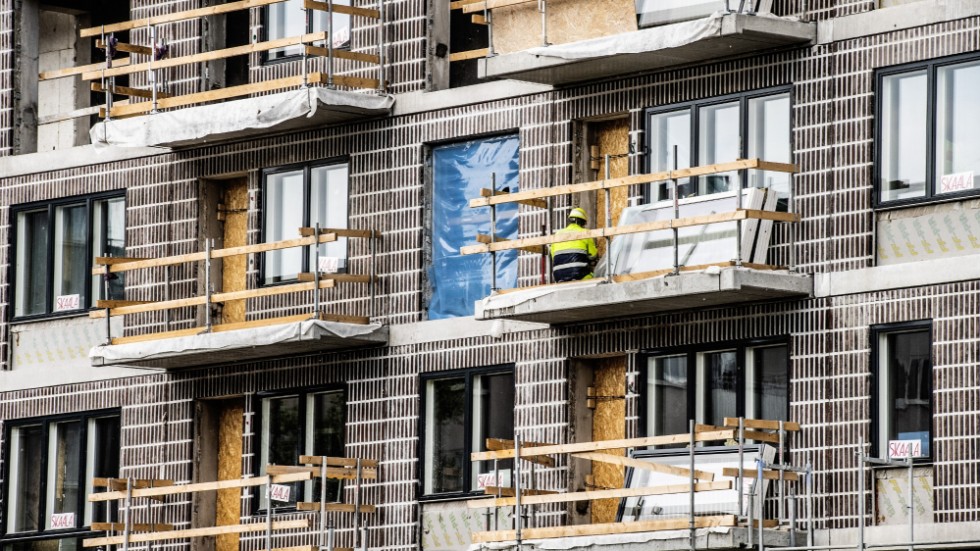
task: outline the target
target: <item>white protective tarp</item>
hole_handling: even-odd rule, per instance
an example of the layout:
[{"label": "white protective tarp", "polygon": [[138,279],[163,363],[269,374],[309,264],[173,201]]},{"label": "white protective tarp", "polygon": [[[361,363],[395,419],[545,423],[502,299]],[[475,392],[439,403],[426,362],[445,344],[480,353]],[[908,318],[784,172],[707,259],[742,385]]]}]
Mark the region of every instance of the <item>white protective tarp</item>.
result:
[{"label": "white protective tarp", "polygon": [[592,279],[575,282],[568,282],[558,285],[548,286],[497,294],[493,294],[481,300],[476,302],[476,312],[487,312],[504,309],[526,303],[555,293],[572,289],[578,289],[591,288],[604,283],[605,280]]},{"label": "white protective tarp", "polygon": [[94,365],[104,365],[175,358],[205,353],[212,353],[292,343],[319,341],[328,339],[375,340],[380,344],[386,341],[386,328],[379,324],[360,325],[317,320],[308,320],[300,322],[281,324],[219,332],[114,345],[103,345],[92,348],[88,354]]},{"label": "white protective tarp", "polygon": [[249,136],[261,131],[265,132],[299,127],[317,122],[329,124],[361,117],[386,114],[391,108],[395,100],[390,96],[337,90],[321,87],[311,87],[302,89],[220,103],[183,108],[135,117],[108,120],[97,124],[90,129],[90,140],[95,146],[146,147],[174,147]]},{"label": "white protective tarp", "polygon": [[[558,538],[521,540],[523,545],[537,550],[564,551],[609,546],[623,547],[632,544],[644,544],[656,541],[664,541],[690,538],[690,530],[670,530],[668,531],[653,531],[593,536],[573,536]],[[470,551],[505,551],[516,547],[515,542],[478,543],[470,546]],[[696,528],[696,536],[702,538],[711,534],[726,534],[731,533],[732,529],[727,527]]]}]

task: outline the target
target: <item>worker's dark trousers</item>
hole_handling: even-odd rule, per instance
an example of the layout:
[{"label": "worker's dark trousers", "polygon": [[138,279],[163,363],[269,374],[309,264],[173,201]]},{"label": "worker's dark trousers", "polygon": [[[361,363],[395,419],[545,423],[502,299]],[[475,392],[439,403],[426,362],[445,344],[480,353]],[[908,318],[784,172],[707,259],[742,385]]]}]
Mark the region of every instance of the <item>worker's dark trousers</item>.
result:
[{"label": "worker's dark trousers", "polygon": [[589,265],[589,259],[588,255],[581,253],[559,253],[554,256],[553,261],[553,273],[555,282],[561,282],[581,280],[592,274]]}]

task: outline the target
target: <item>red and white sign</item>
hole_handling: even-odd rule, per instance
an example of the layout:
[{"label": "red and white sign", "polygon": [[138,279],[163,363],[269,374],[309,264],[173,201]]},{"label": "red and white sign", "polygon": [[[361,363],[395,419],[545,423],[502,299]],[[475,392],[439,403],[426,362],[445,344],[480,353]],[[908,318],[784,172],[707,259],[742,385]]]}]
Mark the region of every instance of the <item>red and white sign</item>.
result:
[{"label": "red and white sign", "polygon": [[64,311],[80,309],[80,294],[74,294],[72,295],[64,295],[56,297],[55,311]]},{"label": "red and white sign", "polygon": [[274,501],[285,502],[290,501],[291,486],[286,485],[271,484],[269,489],[270,495],[270,499]]},{"label": "red and white sign", "polygon": [[50,529],[66,529],[75,528],[75,513],[61,513],[59,514],[52,514],[50,520]]},{"label": "red and white sign", "polygon": [[890,440],[888,444],[888,458],[906,458],[911,457],[913,458],[922,457],[922,445],[920,440]]},{"label": "red and white sign", "polygon": [[339,270],[339,257],[334,257],[320,256],[318,259],[318,270],[323,273],[337,273]]},{"label": "red and white sign", "polygon": [[969,190],[974,188],[974,171],[965,172],[945,175],[941,176],[940,187],[940,193],[947,193],[965,190]]},{"label": "red and white sign", "polygon": [[498,486],[496,478],[495,473],[482,473],[477,476],[477,489],[483,489],[494,486]]}]

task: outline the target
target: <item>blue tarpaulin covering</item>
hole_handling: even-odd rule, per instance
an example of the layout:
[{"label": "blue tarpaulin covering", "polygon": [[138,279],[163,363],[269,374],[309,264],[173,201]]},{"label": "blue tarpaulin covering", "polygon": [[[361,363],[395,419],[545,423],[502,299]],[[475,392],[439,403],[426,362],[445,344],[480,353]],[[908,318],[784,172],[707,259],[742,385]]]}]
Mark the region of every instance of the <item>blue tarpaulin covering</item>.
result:
[{"label": "blue tarpaulin covering", "polygon": [[[431,296],[428,311],[429,320],[474,315],[474,302],[489,296],[491,288],[491,254],[461,256],[459,250],[462,246],[475,244],[477,233],[490,234],[490,208],[469,208],[468,200],[480,196],[481,188],[490,188],[492,175],[496,174],[496,190],[518,191],[519,138],[515,135],[477,140],[437,147],[433,151],[433,254],[429,277]],[[497,288],[511,288],[517,286],[517,250],[497,253]],[[499,239],[515,239],[518,234],[517,203],[497,206],[496,234]]]}]

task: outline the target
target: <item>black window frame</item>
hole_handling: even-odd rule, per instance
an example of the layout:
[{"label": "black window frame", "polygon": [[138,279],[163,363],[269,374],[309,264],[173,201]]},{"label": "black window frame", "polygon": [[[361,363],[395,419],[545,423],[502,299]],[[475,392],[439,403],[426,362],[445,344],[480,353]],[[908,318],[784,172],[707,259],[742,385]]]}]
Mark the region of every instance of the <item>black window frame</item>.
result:
[{"label": "black window frame", "polygon": [[933,320],[929,319],[905,322],[873,325],[869,329],[871,356],[870,374],[871,392],[869,404],[870,410],[871,456],[886,459],[884,450],[880,449],[881,429],[882,421],[880,417],[882,380],[880,339],[884,335],[917,332],[924,330],[928,331],[930,356],[930,371],[932,378],[930,382],[930,416],[931,422],[929,430],[929,455],[913,459],[913,463],[929,464],[936,459],[935,442],[935,417],[936,413],[935,388],[935,361]]},{"label": "black window frame", "polygon": [[[303,170],[304,186],[303,211],[302,227],[311,227],[310,220],[311,175],[313,170],[320,167],[346,165],[347,171],[346,204],[347,216],[346,225],[350,226],[351,210],[350,184],[351,176],[351,164],[349,156],[340,156],[309,162],[296,163],[263,169],[261,173],[261,193],[262,203],[259,232],[261,244],[266,242],[266,226],[269,212],[267,187],[268,177],[272,175]],[[298,279],[283,279],[279,281],[266,283],[267,270],[266,253],[260,255],[258,280],[261,287],[295,283]],[[346,267],[339,269],[339,273],[349,273],[350,242],[346,241],[344,260],[348,263]],[[311,272],[309,255],[303,249],[301,272]]]},{"label": "black window frame", "polygon": [[[341,392],[343,399],[344,420],[342,424],[344,439],[343,445],[346,458],[346,449],[349,443],[347,436],[347,427],[349,416],[349,391],[344,383],[331,384],[312,387],[304,387],[282,390],[257,392],[255,395],[256,405],[254,413],[253,428],[255,447],[252,453],[254,457],[252,475],[256,477],[262,476],[262,467],[261,460],[263,447],[265,443],[263,431],[263,400],[270,399],[297,396],[299,407],[299,418],[304,420],[302,435],[305,440],[308,427],[304,424],[307,417],[308,398],[312,395],[331,392]],[[265,492],[265,486],[252,488],[252,503],[251,508],[254,514],[264,513],[268,509],[261,507],[262,497],[261,492]],[[287,505],[271,507],[274,514],[296,512],[296,507],[292,503]],[[319,501],[319,496],[296,495],[295,501]],[[300,455],[306,455],[305,450],[297,449],[295,454],[297,462]],[[305,448],[307,442],[300,442],[300,447]],[[305,483],[296,483],[302,484],[304,495],[306,491]],[[314,476],[314,482],[318,478]]]},{"label": "black window frame", "polygon": [[[86,207],[87,225],[86,248],[87,246],[85,273],[90,275],[94,262],[93,210],[96,202],[122,198],[124,206],[124,213],[127,209],[127,197],[124,190],[112,191],[54,199],[14,205],[10,209],[10,239],[11,261],[8,267],[8,280],[11,284],[10,321],[16,322],[78,316],[87,312],[95,307],[94,297],[91,296],[91,280],[87,280],[85,297],[79,309],[58,312],[53,310],[54,267],[55,251],[54,236],[55,213],[57,208],[84,203]],[[19,293],[15,260],[18,252],[18,218],[21,213],[46,210],[49,224],[46,256],[47,270],[45,277],[46,304],[44,313],[21,315],[16,314],[18,293]],[[126,231],[126,221],[124,216],[124,236]]]},{"label": "black window frame", "polygon": [[738,416],[745,416],[748,393],[748,377],[747,350],[783,346],[787,349],[786,373],[787,377],[787,394],[786,411],[789,416],[792,399],[792,348],[791,339],[787,336],[782,337],[736,340],[685,346],[668,347],[645,350],[640,354],[638,363],[641,367],[636,381],[640,388],[638,410],[639,422],[639,433],[644,436],[656,436],[648,431],[651,413],[648,409],[648,393],[649,360],[658,357],[685,355],[689,367],[687,389],[687,419],[697,422],[698,408],[698,392],[699,388],[697,360],[698,355],[713,352],[735,351],[738,374],[738,390],[736,396],[736,409]]},{"label": "black window frame", "polygon": [[[0,549],[12,543],[53,540],[68,538],[79,538],[92,534],[91,525],[80,524],[85,521],[85,510],[87,503],[87,497],[85,492],[88,454],[88,438],[89,420],[113,417],[118,420],[119,432],[116,436],[121,445],[122,428],[120,407],[76,413],[53,415],[29,418],[11,419],[4,422],[3,433],[4,440],[3,451],[3,492],[4,514],[0,516]],[[80,473],[76,528],[54,529],[46,529],[48,514],[46,510],[48,497],[47,492],[48,459],[50,455],[50,427],[56,423],[80,422],[80,440],[85,443],[84,448],[76,451],[79,458],[78,468]],[[12,431],[16,428],[32,426],[42,426],[41,440],[45,449],[40,458],[40,482],[38,506],[38,530],[7,533],[11,515],[9,497],[12,480],[10,471],[12,466]],[[116,463],[122,468],[122,455],[120,450]],[[105,473],[113,478],[121,473]],[[93,519],[93,522],[104,522],[104,519]]]},{"label": "black window frame", "polygon": [[[938,85],[936,74],[939,68],[974,61],[980,61],[980,53],[968,53],[897,65],[875,70],[874,82],[875,126],[873,184],[873,209],[884,210],[912,205],[947,202],[980,195],[980,188],[971,190],[939,194],[935,193],[936,177],[935,171],[936,167],[937,116],[936,89]],[[924,70],[927,76],[926,127],[926,175],[924,196],[885,201],[881,199],[882,162],[884,138],[882,110],[885,106],[881,96],[884,89],[884,78]]]},{"label": "black window frame", "polygon": [[[265,50],[260,55],[260,65],[274,65],[280,63],[286,63],[303,59],[303,55],[300,53],[285,55],[274,58],[271,57],[271,50]],[[262,7],[261,12],[261,37],[264,42],[288,37],[269,38],[269,21],[270,19],[269,10],[276,5],[267,5]],[[314,32],[319,32],[313,30],[314,24],[313,25],[316,10],[312,9],[306,9],[306,24],[304,34],[310,34]],[[348,40],[347,45],[342,47],[337,47],[334,49],[350,51],[351,47],[351,43],[353,36],[353,29],[354,15],[348,15],[349,27],[350,34]],[[347,0],[349,6],[352,0]],[[327,33],[327,28],[322,30]],[[333,39],[328,37],[328,41]]]},{"label": "black window frame", "polygon": [[[479,376],[509,374],[514,378],[515,387],[513,407],[516,407],[517,400],[516,381],[516,365],[512,363],[489,366],[449,370],[420,374],[418,382],[419,386],[419,409],[417,456],[417,475],[418,485],[417,498],[419,502],[461,499],[484,495],[480,490],[466,490],[458,492],[449,492],[425,493],[427,470],[428,463],[425,455],[426,439],[426,382],[433,380],[456,378],[464,378],[467,404],[464,423],[464,454],[468,459],[472,452],[473,428],[473,379]],[[465,469],[463,476],[463,488],[473,487],[472,469]]]},{"label": "black window frame", "polygon": [[[644,145],[646,153],[645,170],[650,174],[653,170],[653,135],[650,122],[653,115],[681,112],[685,110],[689,111],[691,128],[690,143],[690,167],[700,166],[699,155],[700,122],[698,114],[701,108],[738,101],[740,110],[739,135],[744,138],[748,135],[749,125],[748,106],[750,100],[768,96],[787,94],[789,99],[789,123],[792,143],[792,133],[795,123],[793,113],[794,103],[793,84],[777,86],[668,104],[645,108],[644,113]],[[642,202],[646,204],[658,202],[652,191],[653,185],[644,185],[642,189]],[[748,156],[749,139],[740,139],[739,150],[739,158],[744,159]],[[737,171],[743,188],[748,181],[748,170]],[[693,176],[690,180],[697,187],[698,178]],[[791,158],[793,155],[793,143],[790,144]],[[782,205],[778,210],[787,210]]]}]

